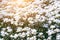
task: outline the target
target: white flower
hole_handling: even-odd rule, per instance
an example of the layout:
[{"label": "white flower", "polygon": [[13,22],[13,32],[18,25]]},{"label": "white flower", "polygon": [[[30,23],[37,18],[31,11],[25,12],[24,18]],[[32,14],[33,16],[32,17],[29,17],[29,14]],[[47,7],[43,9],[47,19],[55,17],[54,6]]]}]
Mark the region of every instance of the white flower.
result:
[{"label": "white flower", "polygon": [[15,33],[14,38],[17,38],[18,36],[18,34],[16,34]]},{"label": "white flower", "polygon": [[31,17],[29,17],[28,20],[29,21],[33,20],[33,18]]},{"label": "white flower", "polygon": [[54,17],[50,17],[49,20],[53,20],[54,22],[55,18]]},{"label": "white flower", "polygon": [[50,28],[53,28],[51,29],[55,28],[55,25],[51,25]]},{"label": "white flower", "polygon": [[18,24],[18,21],[14,21],[14,23],[17,27]]},{"label": "white flower", "polygon": [[36,40],[36,36],[32,36],[34,37],[30,37],[30,40]]},{"label": "white flower", "polygon": [[7,32],[12,32],[12,30],[10,26],[7,26]]},{"label": "white flower", "polygon": [[6,31],[5,34],[5,35],[9,35]]},{"label": "white flower", "polygon": [[5,36],[5,32],[3,31],[1,31],[1,36]]},{"label": "white flower", "polygon": [[15,15],[14,17],[17,22],[20,18],[20,16],[19,15]]},{"label": "white flower", "polygon": [[56,16],[56,18],[59,17],[60,17],[60,14],[56,14],[55,18]]},{"label": "white flower", "polygon": [[14,23],[13,19],[10,19],[11,24],[13,24]]},{"label": "white flower", "polygon": [[8,18],[4,18],[3,21],[5,22],[9,22],[9,19]]},{"label": "white flower", "polygon": [[30,24],[33,24],[35,22],[33,21],[29,21]]},{"label": "white flower", "polygon": [[7,29],[10,29],[12,27],[8,26],[7,25]]},{"label": "white flower", "polygon": [[52,22],[53,21],[49,20],[48,23],[51,24]]},{"label": "white flower", "polygon": [[60,29],[57,28],[53,30],[56,32],[60,32]]},{"label": "white flower", "polygon": [[59,23],[60,23],[60,20],[59,19],[55,19],[54,22]]},{"label": "white flower", "polygon": [[40,36],[44,34],[41,32],[37,35]]},{"label": "white flower", "polygon": [[12,31],[11,27],[10,29],[7,29],[7,32],[12,32]]},{"label": "white flower", "polygon": [[14,36],[12,35],[9,36],[12,38],[14,38]]},{"label": "white flower", "polygon": [[24,38],[26,35],[27,34],[23,32],[20,36],[20,37]]},{"label": "white flower", "polygon": [[55,33],[53,30],[48,30],[47,34],[48,32],[48,35],[51,35]]},{"label": "white flower", "polygon": [[26,35],[29,36],[31,35],[31,32],[29,31],[27,31]]},{"label": "white flower", "polygon": [[31,33],[35,35],[37,34],[37,30],[33,29],[31,29]]},{"label": "white flower", "polygon": [[17,31],[15,32],[19,32],[23,30],[22,29],[21,27],[17,27]]},{"label": "white flower", "polygon": [[23,28],[23,30],[30,31],[32,29],[28,27],[24,27],[26,28]]}]

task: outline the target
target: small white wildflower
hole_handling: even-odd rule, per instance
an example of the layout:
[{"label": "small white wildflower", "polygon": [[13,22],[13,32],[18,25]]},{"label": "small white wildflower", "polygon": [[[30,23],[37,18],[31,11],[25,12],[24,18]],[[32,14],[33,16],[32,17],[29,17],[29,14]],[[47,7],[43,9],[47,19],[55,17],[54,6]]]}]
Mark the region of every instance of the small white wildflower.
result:
[{"label": "small white wildflower", "polygon": [[37,35],[40,36],[44,34],[42,32]]},{"label": "small white wildflower", "polygon": [[14,23],[17,27],[18,23],[17,20],[16,22],[15,20]]},{"label": "small white wildflower", "polygon": [[9,19],[8,18],[4,18],[3,21],[5,22],[9,22]]},{"label": "small white wildflower", "polygon": [[49,20],[48,23],[51,24],[53,22]]},{"label": "small white wildflower", "polygon": [[9,36],[12,38],[14,38],[14,36],[12,35]]},{"label": "small white wildflower", "polygon": [[24,38],[26,35],[27,34],[23,32],[20,36],[20,37]]},{"label": "small white wildflower", "polygon": [[59,17],[60,17],[60,14],[56,14],[55,18],[56,16],[56,18]]},{"label": "small white wildflower", "polygon": [[51,29],[55,28],[55,25],[51,25],[50,28],[53,28]]},{"label": "small white wildflower", "polygon": [[23,30],[22,29],[21,27],[17,27],[17,31],[15,32],[19,32]]},{"label": "small white wildflower", "polygon": [[6,31],[5,34],[5,35],[9,35]]},{"label": "small white wildflower", "polygon": [[56,32],[60,32],[60,29],[57,28],[53,30]]},{"label": "small white wildflower", "polygon": [[12,32],[12,31],[11,27],[10,29],[7,29],[7,32]]},{"label": "small white wildflower", "polygon": [[19,15],[15,15],[14,17],[17,22],[20,18],[20,16]]},{"label": "small white wildflower", "polygon": [[29,21],[30,24],[33,24],[35,22],[33,21]]},{"label": "small white wildflower", "polygon": [[31,29],[32,28],[26,27],[22,30],[30,31]]},{"label": "small white wildflower", "polygon": [[1,36],[5,36],[5,32],[3,31],[1,31]]},{"label": "small white wildflower", "polygon": [[43,35],[42,31],[41,33],[38,34],[38,37],[42,37]]},{"label": "small white wildflower", "polygon": [[36,40],[36,36],[32,36],[34,37],[30,37],[30,40]]},{"label": "small white wildflower", "polygon": [[31,33],[35,35],[36,35],[37,31],[38,30],[32,29],[31,28]]},{"label": "small white wildflower", "polygon": [[16,34],[15,33],[14,38],[17,38],[18,36],[18,34]]},{"label": "small white wildflower", "polygon": [[26,35],[29,36],[31,35],[31,32],[29,31],[27,31]]},{"label": "small white wildflower", "polygon": [[10,29],[12,27],[8,26],[7,25],[7,29]]},{"label": "small white wildflower", "polygon": [[10,19],[11,24],[13,24],[14,23],[13,19]]},{"label": "small white wildflower", "polygon": [[60,20],[59,19],[55,19],[54,22],[59,23],[60,23]]},{"label": "small white wildflower", "polygon": [[33,18],[31,17],[29,17],[28,20],[29,21],[33,20]]},{"label": "small white wildflower", "polygon": [[55,33],[53,30],[48,30],[47,34],[48,32],[48,35],[51,35]]},{"label": "small white wildflower", "polygon": [[50,17],[49,20],[55,20],[55,18],[54,17]]}]

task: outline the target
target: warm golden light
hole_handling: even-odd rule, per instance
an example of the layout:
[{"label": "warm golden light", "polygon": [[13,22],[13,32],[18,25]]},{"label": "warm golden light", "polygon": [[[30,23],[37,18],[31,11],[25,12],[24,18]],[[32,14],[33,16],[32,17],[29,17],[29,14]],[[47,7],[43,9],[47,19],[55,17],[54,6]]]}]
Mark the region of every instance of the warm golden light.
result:
[{"label": "warm golden light", "polygon": [[34,2],[34,0],[22,0],[25,2]]},{"label": "warm golden light", "polygon": [[0,0],[1,3],[3,1],[1,0]]}]

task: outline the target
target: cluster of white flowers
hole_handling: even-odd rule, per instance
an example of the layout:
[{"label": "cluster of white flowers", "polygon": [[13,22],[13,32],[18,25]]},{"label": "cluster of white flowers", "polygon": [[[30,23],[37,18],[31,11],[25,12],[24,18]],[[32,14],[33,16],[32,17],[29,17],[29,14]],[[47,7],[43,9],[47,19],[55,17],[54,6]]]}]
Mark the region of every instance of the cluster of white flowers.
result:
[{"label": "cluster of white flowers", "polygon": [[[2,0],[4,1],[0,2],[0,7],[1,5],[0,9],[0,13],[1,17],[0,18],[2,18],[3,22],[11,22],[11,24],[19,25],[23,26],[23,25],[25,22],[26,20],[28,23],[29,24],[34,24],[36,22],[44,22],[45,20],[52,21],[57,22],[55,23],[60,23],[59,20],[60,22],[60,20],[54,18],[59,17],[60,13],[59,15],[58,13],[60,9],[59,10],[60,6],[58,6],[60,3],[59,4],[60,1],[54,0],[30,0],[32,1],[26,0],[21,1],[23,0],[20,1],[18,0],[13,1],[15,0]],[[27,2],[28,2],[28,3],[27,4]],[[50,22],[49,21],[49,23],[50,23]]]},{"label": "cluster of white flowers", "polygon": [[[23,38],[27,36],[27,40],[36,40],[36,34],[37,34],[37,30],[36,29],[39,29],[40,27],[38,28],[36,23],[38,23],[38,26],[41,25],[41,24],[39,24],[39,23],[42,23],[42,26],[41,27],[43,27],[43,28],[47,28],[47,31],[46,32],[48,34],[48,38],[43,40],[51,40],[51,38],[52,36],[50,35],[60,32],[60,0],[2,0],[0,1],[0,19],[2,20],[2,23],[1,24],[3,23],[9,23],[16,26],[21,26],[21,27],[17,27],[17,29],[16,29],[16,34],[13,35],[13,34],[11,34],[13,32],[13,29],[9,26],[7,28],[1,28],[2,30],[0,32],[2,36],[5,36],[5,35],[10,35],[10,37],[12,37],[12,38],[17,38],[17,37],[20,37]],[[44,38],[44,36],[43,33],[41,32],[38,34],[38,37],[41,37]],[[58,34],[57,34],[57,38],[60,37],[60,36],[58,36]],[[33,28],[33,27],[36,28],[36,29],[30,29]],[[28,37],[33,35],[33,37]],[[25,26],[28,26],[28,27],[25,27]],[[21,27],[24,27],[24,28],[21,28]],[[30,26],[31,28],[29,28]],[[8,31],[6,32],[6,31]],[[9,24],[8,24],[9,25]],[[36,25],[36,26],[35,26]],[[31,27],[32,26],[32,27]],[[59,34],[60,35],[60,34]],[[42,36],[41,36],[42,35]],[[40,39],[39,39],[40,40]],[[54,39],[53,40],[54,40]]]},{"label": "cluster of white flowers", "polygon": [[9,27],[3,28],[1,29],[1,33],[0,31],[2,37],[8,36],[15,39],[19,37],[21,38],[25,38],[27,35],[27,40],[36,40],[37,29],[36,31],[36,29],[32,29],[28,27],[23,28],[21,27],[17,27],[15,30],[16,33],[13,34],[12,31],[13,33],[13,29],[12,28],[8,26]]}]

